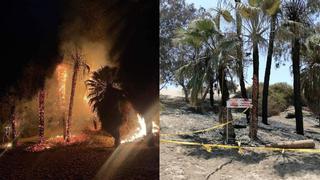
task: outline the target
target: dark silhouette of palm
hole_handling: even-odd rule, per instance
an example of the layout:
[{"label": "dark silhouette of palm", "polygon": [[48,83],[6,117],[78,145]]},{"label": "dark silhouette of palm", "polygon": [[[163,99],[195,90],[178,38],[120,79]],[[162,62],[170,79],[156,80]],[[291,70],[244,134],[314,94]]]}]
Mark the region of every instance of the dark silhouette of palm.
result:
[{"label": "dark silhouette of palm", "polygon": [[120,136],[119,129],[123,122],[123,118],[122,107],[123,103],[128,100],[127,99],[124,93],[119,86],[120,83],[117,80],[117,68],[111,68],[107,66],[92,73],[91,79],[86,81],[86,85],[89,91],[88,99],[89,97],[89,103],[92,107],[92,111],[96,112],[102,124],[102,129],[106,131],[112,135],[115,139],[115,144],[116,146],[120,144]]}]

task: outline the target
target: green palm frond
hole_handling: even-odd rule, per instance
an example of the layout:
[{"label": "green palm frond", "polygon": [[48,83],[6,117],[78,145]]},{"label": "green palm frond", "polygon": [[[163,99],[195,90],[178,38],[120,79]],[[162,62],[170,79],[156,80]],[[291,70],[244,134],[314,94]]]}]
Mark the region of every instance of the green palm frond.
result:
[{"label": "green palm frond", "polygon": [[305,67],[302,69],[301,74],[301,86],[308,105],[313,112],[320,114],[320,60],[320,34],[313,34],[307,38],[305,45],[307,51],[303,52],[303,53],[305,61]]},{"label": "green palm frond", "polygon": [[176,70],[175,75],[177,79],[184,79],[185,77],[188,78],[192,77],[192,75],[194,72],[193,73],[194,62],[191,62],[187,63],[188,64],[182,66],[178,69]]},{"label": "green palm frond", "polygon": [[215,22],[209,19],[198,19],[193,21],[189,24],[188,31],[192,33],[195,36],[200,36],[205,39],[215,34],[221,34],[221,33],[215,23]]},{"label": "green palm frond", "polygon": [[256,16],[261,10],[259,7],[252,6],[243,4],[244,3],[237,3],[236,6],[237,10],[238,10],[242,17],[249,19],[250,19]]},{"label": "green palm frond", "polygon": [[234,21],[234,19],[231,14],[228,10],[221,10],[221,14],[224,19],[228,22],[230,22]]},{"label": "green palm frond", "polygon": [[276,14],[280,9],[281,0],[263,0],[263,2],[261,4],[261,8],[270,16],[272,16]]},{"label": "green palm frond", "polygon": [[223,40],[219,41],[217,45],[217,49],[219,49],[219,50],[227,52],[230,51],[236,47],[239,43],[238,39],[236,38],[238,37],[232,37],[230,38],[224,38]]},{"label": "green palm frond", "polygon": [[173,38],[172,42],[176,45],[190,45],[196,48],[199,48],[201,46],[202,40],[200,35],[195,33],[181,28],[182,29],[178,29],[175,34],[175,38]]},{"label": "green palm frond", "polygon": [[311,52],[314,50],[316,50],[318,55],[320,48],[320,34],[314,34],[307,38],[306,42],[306,46],[308,51]]},{"label": "green palm frond", "polygon": [[249,5],[254,7],[258,7],[263,0],[248,0]]}]

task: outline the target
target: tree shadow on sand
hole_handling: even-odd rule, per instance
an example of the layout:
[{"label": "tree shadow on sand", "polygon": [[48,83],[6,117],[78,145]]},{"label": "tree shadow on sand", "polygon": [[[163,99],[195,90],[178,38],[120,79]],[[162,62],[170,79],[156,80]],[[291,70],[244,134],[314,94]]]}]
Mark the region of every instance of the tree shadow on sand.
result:
[{"label": "tree shadow on sand", "polygon": [[278,156],[276,160],[276,164],[273,167],[276,171],[279,176],[284,177],[288,174],[293,174],[301,172],[311,172],[314,174],[320,174],[320,165],[319,167],[320,161],[320,155],[318,154],[301,154],[285,153],[283,154]]},{"label": "tree shadow on sand", "polygon": [[242,162],[240,163],[247,164],[258,164],[262,161],[270,156],[272,154],[264,153],[258,153],[251,151],[244,154],[240,154],[237,149],[223,149],[213,148],[211,153],[202,148],[198,146],[197,147],[191,146],[185,146],[188,147],[188,151],[186,153],[187,156],[195,156],[198,158],[208,159],[219,158],[233,159],[235,161]]},{"label": "tree shadow on sand", "polygon": [[231,160],[231,159],[235,162],[239,162],[245,165],[254,164],[260,164],[262,161],[266,160],[270,161],[266,163],[272,163],[275,171],[279,176],[283,178],[287,175],[292,175],[297,173],[305,172],[315,174],[320,174],[320,154],[311,154],[295,153],[283,152],[285,153],[277,152],[263,152],[247,151],[243,154],[239,153],[237,149],[223,149],[213,148],[211,153],[205,150],[205,149],[199,146],[185,146],[187,150],[185,152],[185,156],[192,156],[203,159],[208,160],[208,159],[221,158]]},{"label": "tree shadow on sand", "polygon": [[[198,146],[185,146],[187,150],[185,152],[185,156],[193,156],[198,158],[207,159],[222,158],[239,162],[245,164],[258,164],[263,161],[267,160],[272,164],[275,171],[279,176],[283,178],[287,175],[291,175],[297,173],[305,172],[309,172],[313,174],[320,174],[320,154],[291,153],[293,152],[263,152],[247,151],[246,149],[244,154],[239,153],[237,149],[223,149],[213,148],[211,153],[209,152],[202,147]],[[211,136],[216,138],[213,142],[212,138],[201,137],[201,134],[184,135],[180,135],[179,137],[188,141],[201,143],[205,144],[209,144],[215,142],[222,142],[222,137],[219,132],[215,132],[215,134]],[[281,131],[280,135],[283,135]],[[293,138],[301,139],[297,137]],[[260,144],[263,142],[259,142]]]}]

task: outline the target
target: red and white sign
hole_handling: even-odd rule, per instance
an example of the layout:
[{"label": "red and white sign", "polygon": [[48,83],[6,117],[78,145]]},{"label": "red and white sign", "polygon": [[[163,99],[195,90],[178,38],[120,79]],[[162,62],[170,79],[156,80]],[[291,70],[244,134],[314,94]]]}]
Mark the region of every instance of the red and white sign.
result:
[{"label": "red and white sign", "polygon": [[227,102],[227,108],[246,108],[251,107],[252,103],[251,99],[237,98],[231,98],[233,99],[229,99]]}]

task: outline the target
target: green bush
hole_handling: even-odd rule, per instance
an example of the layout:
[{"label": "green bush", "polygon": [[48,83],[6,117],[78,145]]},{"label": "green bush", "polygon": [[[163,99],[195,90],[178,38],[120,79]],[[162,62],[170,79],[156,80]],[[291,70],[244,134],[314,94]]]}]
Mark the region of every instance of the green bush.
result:
[{"label": "green bush", "polygon": [[[293,105],[293,88],[289,85],[286,83],[276,83],[269,86],[268,107],[268,116],[272,116],[277,115],[281,112],[282,112],[286,109],[291,105]],[[259,106],[258,113],[260,117],[262,114],[262,103],[263,83],[259,83]],[[252,96],[252,87],[247,88],[248,97],[251,98]],[[239,93],[235,96],[237,97],[241,97],[240,93]]]}]

